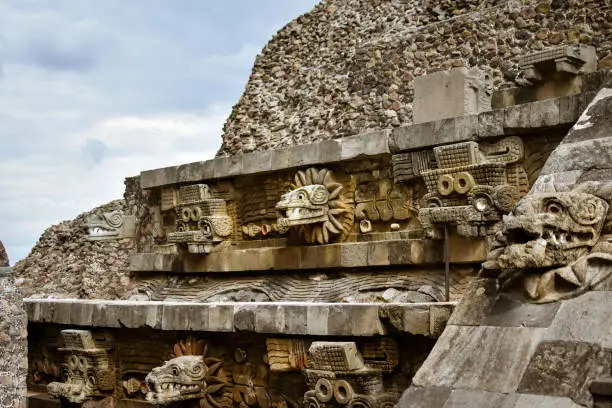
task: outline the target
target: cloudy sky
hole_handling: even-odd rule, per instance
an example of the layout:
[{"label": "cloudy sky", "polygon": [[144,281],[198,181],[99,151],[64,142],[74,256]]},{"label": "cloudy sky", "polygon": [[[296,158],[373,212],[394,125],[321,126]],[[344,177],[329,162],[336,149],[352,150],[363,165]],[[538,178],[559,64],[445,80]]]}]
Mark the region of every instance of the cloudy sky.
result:
[{"label": "cloudy sky", "polygon": [[0,238],[5,244],[12,264],[26,256],[44,229],[123,195],[123,177],[137,175],[141,170],[212,158],[220,145],[222,124],[242,92],[255,57],[275,32],[290,20],[312,8],[317,0],[87,0],[0,0],[0,188]]}]

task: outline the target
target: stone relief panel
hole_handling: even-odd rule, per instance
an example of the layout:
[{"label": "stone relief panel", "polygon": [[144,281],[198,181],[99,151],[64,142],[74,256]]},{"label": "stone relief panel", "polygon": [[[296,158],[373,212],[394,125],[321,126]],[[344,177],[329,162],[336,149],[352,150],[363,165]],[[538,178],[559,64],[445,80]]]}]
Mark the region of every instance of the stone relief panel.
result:
[{"label": "stone relief panel", "polygon": [[114,211],[112,212],[92,215],[87,218],[85,224],[85,228],[87,232],[87,240],[91,241],[106,240],[112,240],[128,238],[134,238],[136,231],[136,217],[133,215],[126,215],[121,211]]},{"label": "stone relief panel", "polygon": [[94,397],[101,397],[109,395],[114,390],[114,369],[113,362],[109,355],[106,342],[95,338],[91,331],[83,330],[68,329],[61,332],[64,342],[64,347],[59,349],[65,356],[62,367],[64,371],[64,382],[50,382],[47,387],[49,394],[72,403],[82,403]]},{"label": "stone relief panel", "polygon": [[587,182],[568,191],[533,193],[523,198],[510,215],[504,217],[502,230],[497,233],[487,261],[483,266],[483,273],[497,276],[503,288],[512,289],[514,283],[522,281],[523,293],[531,302],[544,303],[573,297],[607,283],[612,275],[612,226],[609,209],[612,198],[612,183]]},{"label": "stone relief panel", "polygon": [[346,193],[347,187],[328,169],[309,168],[305,171],[300,171],[295,175],[293,189],[282,196],[276,207],[278,214],[278,224],[287,228],[295,228],[306,243],[326,244],[335,241],[342,241],[347,237],[351,230],[354,218],[352,201]]},{"label": "stone relief panel", "polygon": [[167,242],[173,244],[186,245],[190,253],[209,253],[212,246],[230,238],[233,232],[234,226],[233,220],[228,213],[228,208],[226,200],[222,198],[213,198],[213,193],[207,184],[196,184],[181,187],[177,190],[166,190],[161,193],[161,208],[167,210],[174,209],[175,214],[174,231],[167,233]]},{"label": "stone relief panel", "polygon": [[355,193],[355,214],[358,221],[359,219],[359,229],[361,233],[366,233],[372,231],[372,223],[391,223],[386,229],[400,229],[400,222],[407,222],[415,215],[416,209],[413,203],[414,190],[404,184],[394,184],[391,179],[384,179],[374,182],[364,183],[357,186]]},{"label": "stone relief panel", "polygon": [[[138,329],[113,329],[101,332],[67,329],[59,325],[35,324],[36,336],[53,338],[61,333],[65,343],[56,349],[62,356],[58,370],[63,371],[63,380],[50,382],[47,392],[61,399],[65,404],[79,406],[84,403],[107,404],[115,400],[160,406],[198,406],[204,408],[254,407],[269,408],[296,408],[315,403],[319,405],[376,406],[391,406],[435,341],[404,333],[397,338],[389,336],[322,341],[308,336],[292,337],[270,337],[246,333],[234,334],[188,333]],[[30,351],[30,365],[43,354],[44,343],[35,343]],[[50,358],[45,366],[38,364],[35,372],[52,371]],[[412,343],[410,350],[400,350],[397,345],[407,341]],[[326,385],[329,399],[323,391]],[[43,389],[30,388],[39,392]],[[318,399],[323,392],[323,400]]]},{"label": "stone relief panel", "polygon": [[387,392],[384,388],[383,379],[383,368],[395,367],[399,361],[391,361],[398,353],[382,356],[391,359],[382,361],[387,365],[381,364],[370,365],[359,351],[355,342],[340,342],[316,341],[311,344],[309,351],[311,363],[304,373],[309,390],[304,395],[303,406],[307,408],[318,408],[330,406],[344,406],[352,408],[390,408],[394,406],[398,398],[396,393]]},{"label": "stone relief panel", "polygon": [[269,237],[283,235],[288,231],[288,227],[279,225],[277,221],[277,211],[275,207],[279,197],[290,189],[291,183],[289,177],[283,174],[279,175],[272,174],[265,177],[248,177],[240,181],[237,185],[241,197],[238,203],[238,215],[241,225],[241,231],[245,239],[261,239]]},{"label": "stone relief panel", "polygon": [[146,400],[152,403],[160,405],[166,405],[176,402],[195,399],[199,400],[201,408],[219,408],[229,405],[224,393],[232,385],[228,382],[229,378],[222,368],[222,360],[212,357],[207,357],[208,346],[206,342],[190,337],[183,341],[177,342],[174,347],[174,357],[166,362],[162,366],[154,368],[145,378],[147,392]]},{"label": "stone relief panel", "polygon": [[[503,215],[508,213],[514,206],[520,197],[529,190],[529,182],[527,174],[521,163],[524,153],[522,140],[518,137],[508,137],[493,143],[464,142],[446,146],[434,147],[435,168],[424,168],[433,164],[426,154],[416,155],[416,162],[410,154],[414,174],[420,174],[424,179],[428,192],[424,197],[424,206],[419,209],[419,219],[428,237],[441,238],[443,234],[443,224],[455,225],[459,235],[467,237],[481,237],[493,234]],[[409,157],[404,154],[401,160],[395,160],[393,164],[401,167],[395,172],[402,179],[406,179],[408,175],[405,169]]]},{"label": "stone relief panel", "polygon": [[[413,270],[365,271],[361,273],[348,273],[338,276],[332,273],[320,273],[304,275],[281,275],[226,277],[208,277],[204,278],[184,277],[154,278],[143,280],[137,291],[133,293],[131,299],[161,301],[165,300],[211,302],[260,302],[281,301],[318,302],[367,303],[375,302],[388,303],[415,303],[444,301],[444,272],[440,270]],[[473,268],[462,268],[456,267],[450,277],[450,292],[451,300],[458,300],[469,284],[476,272]]]}]

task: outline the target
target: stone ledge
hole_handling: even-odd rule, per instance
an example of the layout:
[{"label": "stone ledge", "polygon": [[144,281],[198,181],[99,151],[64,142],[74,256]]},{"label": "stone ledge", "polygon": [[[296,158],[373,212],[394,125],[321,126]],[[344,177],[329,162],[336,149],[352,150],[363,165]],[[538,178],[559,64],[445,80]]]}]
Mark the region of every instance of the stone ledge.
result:
[{"label": "stone ledge", "polygon": [[211,332],[237,332],[242,331],[274,334],[336,336],[371,336],[387,334],[390,325],[392,330],[433,337],[438,337],[454,306],[455,302],[388,304],[360,303],[253,302],[206,303],[80,300],[74,299],[55,299],[51,300],[25,299],[24,303],[30,322],[52,323],[92,327],[127,328],[142,328],[147,327],[159,330],[187,330]]},{"label": "stone ledge", "polygon": [[312,165],[320,165],[354,159],[361,157],[370,157],[389,154],[388,145],[388,130],[381,130],[355,136],[302,145],[284,149],[256,152],[236,156],[220,157],[211,160],[145,171],[141,172],[141,185],[143,189],[147,189],[181,183],[190,183],[214,179],[284,170]]},{"label": "stone ledge", "polygon": [[12,268],[10,267],[0,267],[0,277],[5,276],[12,276]]},{"label": "stone ledge", "polygon": [[435,146],[473,140],[476,141],[492,137],[506,136],[529,132],[535,129],[574,124],[593,96],[592,92],[528,103],[485,112],[475,115],[471,115],[394,128],[389,137],[389,150],[393,153],[431,148]]},{"label": "stone ledge", "polygon": [[392,130],[381,130],[348,137],[295,146],[285,149],[261,151],[235,156],[220,157],[210,160],[144,171],[140,173],[142,189],[148,189],[182,183],[193,183],[207,180],[293,169],[305,166],[322,165],[366,157],[372,157],[405,151],[425,149],[438,145],[524,133],[534,129],[574,124],[595,93],[586,93],[522,104],[472,115],[398,127]]},{"label": "stone ledge", "polygon": [[[346,268],[376,266],[423,265],[443,263],[441,252],[438,247],[441,244],[431,240],[394,240],[335,244],[316,246],[307,246],[269,247],[214,252],[203,256],[186,254],[182,257],[175,254],[139,253],[131,255],[129,269],[134,272],[224,272],[305,270],[323,268]],[[482,259],[451,259],[451,261],[466,262],[478,262]]]}]

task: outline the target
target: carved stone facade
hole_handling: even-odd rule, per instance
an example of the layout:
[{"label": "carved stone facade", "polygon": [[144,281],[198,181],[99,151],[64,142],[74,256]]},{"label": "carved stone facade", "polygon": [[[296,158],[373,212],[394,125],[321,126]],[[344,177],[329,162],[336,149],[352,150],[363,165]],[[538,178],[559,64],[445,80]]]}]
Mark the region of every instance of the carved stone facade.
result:
[{"label": "carved stone facade", "polygon": [[58,350],[64,354],[64,362],[62,366],[64,381],[60,382],[52,382],[47,385],[49,394],[72,403],[82,403],[91,398],[112,394],[114,387],[114,373],[113,362],[109,356],[108,349],[109,344],[103,339],[95,339],[91,331],[70,329],[61,332],[64,342],[64,347]]},{"label": "carved stone facade", "polygon": [[443,234],[441,226],[445,224],[456,226],[458,235],[473,237],[492,235],[503,215],[510,212],[522,194],[526,193],[529,187],[527,174],[520,162],[523,158],[523,143],[519,137],[508,137],[494,143],[486,143],[466,142],[434,148],[435,168],[424,169],[424,164],[418,163],[418,172],[424,179],[428,192],[424,197],[425,207],[419,210],[419,218],[428,235],[434,238],[441,238]]},{"label": "carved stone facade", "polygon": [[498,276],[503,285],[507,285],[518,277],[522,279],[527,297],[537,303],[551,302],[579,295],[601,284],[612,276],[612,269],[603,265],[612,265],[612,244],[610,240],[610,225],[603,229],[609,212],[612,188],[612,183],[597,184],[593,182],[574,187],[573,191],[549,193],[536,193],[522,199],[512,213],[504,219],[503,228],[499,233],[484,268],[488,272],[501,271]]}]

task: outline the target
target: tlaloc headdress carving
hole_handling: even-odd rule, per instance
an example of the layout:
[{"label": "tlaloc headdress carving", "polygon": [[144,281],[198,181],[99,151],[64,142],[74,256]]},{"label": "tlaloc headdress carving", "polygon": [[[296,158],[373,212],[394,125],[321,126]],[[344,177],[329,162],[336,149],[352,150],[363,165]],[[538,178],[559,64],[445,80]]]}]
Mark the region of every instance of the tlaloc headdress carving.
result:
[{"label": "tlaloc headdress carving", "polygon": [[351,227],[354,216],[343,194],[344,186],[335,180],[332,171],[327,169],[318,170],[313,167],[305,171],[298,171],[295,177],[294,189],[288,193],[283,195],[275,207],[279,212],[278,224],[285,227],[298,227],[306,242],[323,244],[328,243],[336,236],[343,237]]},{"label": "tlaloc headdress carving", "polygon": [[192,399],[200,399],[200,407],[205,408],[221,408],[225,405],[221,401],[223,388],[229,385],[225,380],[221,369],[222,361],[215,358],[206,357],[208,346],[203,340],[197,340],[189,336],[185,341],[180,341],[175,344],[173,358],[160,367],[154,368],[147,376],[145,381],[149,390],[146,395],[147,401],[161,405],[169,404],[174,402]]}]

